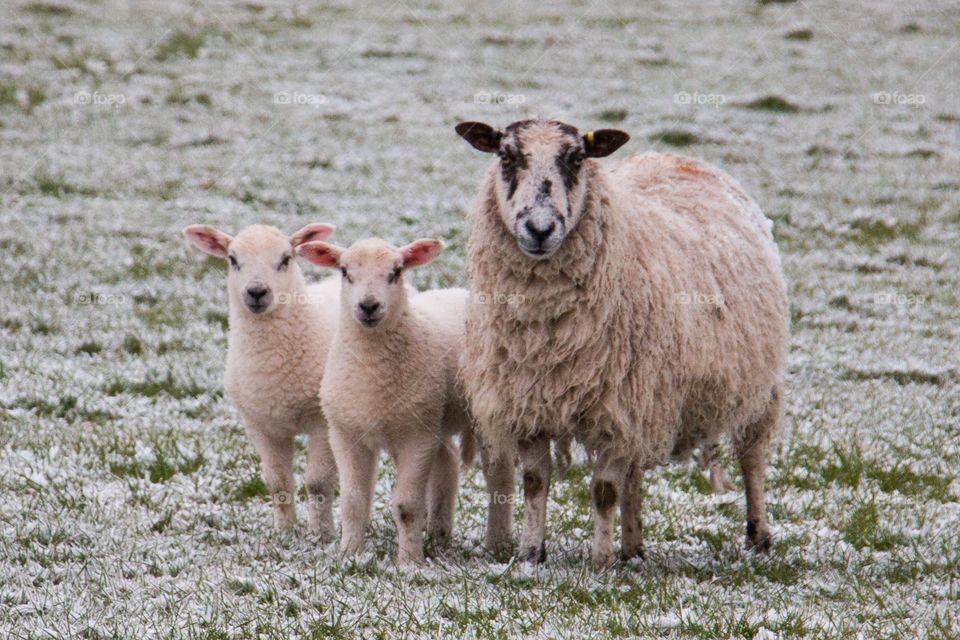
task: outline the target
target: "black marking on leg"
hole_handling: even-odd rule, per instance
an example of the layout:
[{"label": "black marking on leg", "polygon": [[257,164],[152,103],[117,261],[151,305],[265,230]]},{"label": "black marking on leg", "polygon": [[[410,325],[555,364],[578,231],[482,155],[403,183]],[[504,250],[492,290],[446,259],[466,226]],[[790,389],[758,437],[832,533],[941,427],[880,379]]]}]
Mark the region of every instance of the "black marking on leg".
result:
[{"label": "black marking on leg", "polygon": [[755,539],[757,532],[756,520],[748,520],[746,524],[746,533],[749,539],[752,541]]},{"label": "black marking on leg", "polygon": [[402,505],[397,507],[398,513],[398,517],[402,524],[406,526],[410,526],[413,522],[416,516],[415,511],[409,507],[404,505]]},{"label": "black marking on leg", "polygon": [[593,498],[596,508],[600,511],[606,511],[616,505],[618,498],[616,489],[612,482],[605,481],[596,481],[593,486]]},{"label": "black marking on leg", "polygon": [[535,495],[540,492],[543,486],[543,480],[540,475],[534,472],[529,471],[524,473],[523,479],[524,491],[525,495]]}]

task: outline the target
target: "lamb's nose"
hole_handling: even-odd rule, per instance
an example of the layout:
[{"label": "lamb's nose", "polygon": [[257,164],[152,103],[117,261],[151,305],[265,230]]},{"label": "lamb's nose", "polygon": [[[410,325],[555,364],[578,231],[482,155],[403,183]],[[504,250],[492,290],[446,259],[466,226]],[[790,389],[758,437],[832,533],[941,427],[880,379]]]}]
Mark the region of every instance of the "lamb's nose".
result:
[{"label": "lamb's nose", "polygon": [[361,310],[368,316],[372,316],[380,307],[380,302],[366,300],[357,304]]},{"label": "lamb's nose", "polygon": [[268,292],[268,287],[261,285],[252,285],[248,287],[246,292],[249,297],[255,300],[259,300],[265,296]]},{"label": "lamb's nose", "polygon": [[542,227],[534,224],[531,220],[527,220],[525,224],[526,229],[532,238],[536,239],[541,245],[552,234],[557,224],[552,220],[547,226]]}]

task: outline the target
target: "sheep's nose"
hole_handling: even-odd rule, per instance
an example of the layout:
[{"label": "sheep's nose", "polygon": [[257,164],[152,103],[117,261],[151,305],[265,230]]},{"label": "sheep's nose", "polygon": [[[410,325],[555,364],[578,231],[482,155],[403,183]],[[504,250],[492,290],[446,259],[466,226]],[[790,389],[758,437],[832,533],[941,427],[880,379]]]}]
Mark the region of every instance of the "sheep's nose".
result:
[{"label": "sheep's nose", "polygon": [[269,291],[267,287],[263,285],[252,285],[247,288],[246,292],[249,297],[255,301],[258,301],[264,297]]},{"label": "sheep's nose", "polygon": [[556,227],[555,221],[550,221],[548,225],[544,226],[535,225],[531,220],[527,220],[525,224],[526,229],[532,238],[542,244],[547,239],[551,236]]},{"label": "sheep's nose", "polygon": [[380,307],[380,303],[376,301],[370,300],[364,300],[358,304],[359,308],[368,316],[372,316]]}]

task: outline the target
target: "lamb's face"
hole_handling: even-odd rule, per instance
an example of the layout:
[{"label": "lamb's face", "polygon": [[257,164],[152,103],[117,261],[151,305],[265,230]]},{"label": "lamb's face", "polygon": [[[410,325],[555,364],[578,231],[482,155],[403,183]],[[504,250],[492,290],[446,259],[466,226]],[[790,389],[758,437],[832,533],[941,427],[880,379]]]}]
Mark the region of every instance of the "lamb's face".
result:
[{"label": "lamb's face", "polygon": [[290,298],[302,276],[294,256],[294,249],[288,237],[272,227],[255,226],[244,230],[234,238],[228,247],[228,259],[229,263],[228,286],[232,300],[254,315],[270,314],[281,304],[295,301]]},{"label": "lamb's face", "polygon": [[380,239],[368,239],[359,241],[347,249],[322,242],[309,242],[298,247],[298,252],[315,264],[332,268],[338,268],[342,274],[341,295],[342,312],[364,328],[372,329],[378,326],[391,324],[390,320],[402,312],[406,298],[406,290],[403,275],[405,269],[425,264],[439,254],[443,247],[441,240],[421,239],[399,249]]},{"label": "lamb's face", "polygon": [[567,235],[576,225],[582,212],[587,187],[581,167],[587,158],[609,155],[630,138],[626,133],[614,130],[601,130],[581,135],[575,127],[558,121],[526,120],[513,123],[501,132],[481,123],[460,123],[456,131],[478,149],[488,152],[496,152],[499,157],[496,176],[496,191],[501,219],[515,238],[521,251],[533,259],[545,259],[557,251]]},{"label": "lamb's face", "polygon": [[305,301],[299,299],[303,284],[302,274],[295,260],[295,247],[303,242],[327,238],[335,230],[330,224],[313,224],[305,227],[289,238],[273,226],[254,225],[243,230],[234,238],[211,227],[196,225],[186,228],[183,233],[200,249],[212,255],[226,259],[229,263],[228,278],[228,288],[231,304],[236,308],[245,310],[254,316],[265,316],[285,304],[299,304]]}]

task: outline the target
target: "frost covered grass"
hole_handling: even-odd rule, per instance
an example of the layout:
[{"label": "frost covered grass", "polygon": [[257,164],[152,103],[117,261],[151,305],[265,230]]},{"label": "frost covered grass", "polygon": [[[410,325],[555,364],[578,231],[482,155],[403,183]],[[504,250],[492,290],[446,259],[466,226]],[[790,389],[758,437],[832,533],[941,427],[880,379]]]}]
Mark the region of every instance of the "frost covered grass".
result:
[{"label": "frost covered grass", "polygon": [[[863,10],[845,3],[718,0],[705,3],[500,3],[463,9],[421,2],[302,5],[274,2],[12,1],[0,7],[0,529],[0,635],[13,638],[529,636],[573,638],[621,635],[676,637],[957,637],[960,633],[960,233],[957,68],[960,9],[945,0],[913,6],[882,0]],[[497,563],[480,548],[486,494],[478,471],[464,481],[453,549],[419,569],[398,570],[391,564],[390,465],[381,472],[367,554],[347,565],[301,530],[276,536],[254,452],[221,389],[226,321],[222,265],[187,251],[178,230],[198,220],[233,231],[263,221],[291,232],[309,221],[335,222],[340,245],[373,234],[401,244],[419,236],[442,236],[449,250],[415,278],[418,286],[464,285],[464,216],[485,162],[452,132],[462,118],[502,124],[534,114],[631,131],[630,149],[678,150],[714,161],[744,183],[774,221],[789,286],[794,333],[788,371],[786,430],[772,458],[768,493],[776,545],[768,558],[742,552],[744,515],[741,494],[714,496],[695,466],[682,465],[647,473],[646,560],[596,575],[589,570],[589,469],[582,461],[554,485],[549,522],[548,561],[540,568]]]}]

